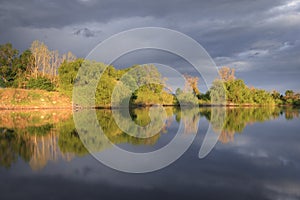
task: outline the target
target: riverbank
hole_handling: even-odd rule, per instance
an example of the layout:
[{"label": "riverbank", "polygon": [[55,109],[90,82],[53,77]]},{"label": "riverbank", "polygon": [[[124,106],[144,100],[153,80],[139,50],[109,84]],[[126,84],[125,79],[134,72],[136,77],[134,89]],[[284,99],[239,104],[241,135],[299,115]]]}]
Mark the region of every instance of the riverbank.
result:
[{"label": "riverbank", "polygon": [[[41,90],[16,89],[16,88],[0,88],[0,110],[19,110],[56,109],[84,109],[86,108],[79,105],[73,105],[71,99],[65,95],[59,92],[52,92]],[[293,105],[275,105],[253,104],[236,104],[218,105],[214,105],[207,103],[199,104],[199,107],[255,107],[276,106],[293,107]],[[96,106],[92,108],[96,109],[114,109],[108,105],[106,106]],[[154,105],[131,105],[130,107],[132,108],[149,107]],[[163,106],[168,107],[173,106],[177,107],[180,106],[175,104],[173,105],[168,105]]]},{"label": "riverbank", "polygon": [[33,90],[9,88],[4,88],[6,89],[1,88],[0,91],[0,109],[2,110],[25,109],[23,110],[36,109],[72,109],[72,103],[70,99],[66,96],[58,92],[50,92],[42,90]]}]

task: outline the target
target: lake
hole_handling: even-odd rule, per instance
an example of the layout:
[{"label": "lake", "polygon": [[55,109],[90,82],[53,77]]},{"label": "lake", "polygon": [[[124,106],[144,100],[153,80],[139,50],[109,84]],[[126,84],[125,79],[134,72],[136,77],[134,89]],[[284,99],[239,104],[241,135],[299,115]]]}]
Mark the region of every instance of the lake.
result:
[{"label": "lake", "polygon": [[[0,185],[1,199],[111,199],[233,199],[300,199],[300,131],[299,109],[270,107],[252,108],[227,108],[224,113],[220,112],[220,108],[181,109],[167,106],[165,114],[166,119],[160,128],[155,127],[157,123],[153,123],[154,129],[160,131],[153,133],[150,129],[137,137],[124,133],[117,124],[116,120],[127,125],[124,129],[133,130],[128,120],[110,110],[95,110],[97,121],[108,140],[95,132],[92,138],[79,134],[75,127],[74,120],[75,115],[86,118],[86,111],[78,111],[73,113],[68,110],[54,110],[0,111]],[[110,152],[114,145],[129,152],[142,153],[153,152],[160,149],[171,142],[180,126],[184,125],[181,140],[193,140],[191,145],[181,157],[166,167],[153,172],[137,174],[126,173],[111,169],[94,158],[85,147],[82,140],[91,146],[92,154]],[[209,126],[218,134],[216,144],[205,158],[199,158],[199,152]],[[133,124],[145,127],[151,122],[148,108],[130,110],[130,119]],[[119,158],[124,163],[130,161]],[[89,123],[87,119],[86,125],[89,130]]]}]

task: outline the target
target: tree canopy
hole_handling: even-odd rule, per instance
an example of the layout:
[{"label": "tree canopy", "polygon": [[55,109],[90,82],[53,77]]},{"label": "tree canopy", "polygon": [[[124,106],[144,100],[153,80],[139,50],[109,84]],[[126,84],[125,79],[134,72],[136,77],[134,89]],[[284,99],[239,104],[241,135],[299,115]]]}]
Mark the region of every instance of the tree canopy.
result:
[{"label": "tree canopy", "polygon": [[[225,104],[234,105],[280,105],[284,104],[293,105],[300,105],[300,94],[288,89],[283,95],[274,89],[272,92],[247,86],[243,80],[236,78],[234,69],[227,67],[223,67],[219,69],[219,77],[213,83],[211,88],[205,93],[201,93],[198,87],[199,78],[187,74],[184,76],[186,81],[184,88],[178,88],[175,93],[167,90],[167,86],[164,79],[158,70],[154,65],[137,65],[122,69],[117,69],[112,66],[108,66],[104,63],[86,60],[79,58],[78,60],[75,55],[70,52],[61,55],[57,50],[51,50],[43,42],[35,40],[30,47],[21,53],[9,43],[0,45],[0,87],[7,87],[29,89],[40,89],[50,91],[58,91],[71,97],[74,85],[79,89],[82,95],[81,101],[89,105],[94,102],[99,106],[111,106],[111,101],[116,101],[120,103],[129,101],[131,105],[153,105],[158,104],[167,105],[207,104],[224,104],[224,96],[226,96],[226,100]],[[95,98],[91,99],[84,99],[84,93],[91,92],[86,86],[90,84],[96,85]],[[83,74],[77,75],[78,71],[83,65],[85,66]],[[118,94],[111,99],[114,91]],[[102,74],[99,83],[98,78]]]}]

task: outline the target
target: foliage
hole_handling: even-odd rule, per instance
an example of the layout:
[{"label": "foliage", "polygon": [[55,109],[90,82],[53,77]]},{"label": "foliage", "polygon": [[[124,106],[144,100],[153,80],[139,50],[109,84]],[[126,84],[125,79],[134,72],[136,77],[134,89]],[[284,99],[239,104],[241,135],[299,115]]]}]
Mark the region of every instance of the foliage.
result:
[{"label": "foliage", "polygon": [[60,150],[64,153],[74,153],[77,155],[86,155],[88,152],[81,141],[77,132],[75,128],[74,122],[72,116],[71,118],[64,122],[61,122],[57,124],[57,126],[59,134],[58,144],[60,148]]},{"label": "foliage", "polygon": [[225,100],[226,97],[224,93],[225,89],[224,83],[221,80],[217,79],[213,82],[212,88],[211,86],[209,93],[210,94],[210,98],[212,101],[212,103],[216,103],[223,104]]},{"label": "foliage", "polygon": [[272,105],[276,103],[275,102],[271,94],[268,92],[264,90],[260,89],[253,89],[251,92],[252,98],[254,103],[264,105],[264,104],[268,105]]},{"label": "foliage", "polygon": [[30,159],[33,153],[33,147],[31,141],[24,135],[16,134],[14,130],[5,128],[0,128],[0,165],[5,167],[8,168],[21,157],[24,161],[28,162]]},{"label": "foliage", "polygon": [[300,105],[300,94],[298,93],[296,93],[292,90],[286,90],[285,94],[286,95],[282,97],[282,101],[286,104],[288,104],[298,106]]},{"label": "foliage", "polygon": [[[223,144],[232,141],[237,134],[242,132],[247,125],[257,122],[262,122],[278,118],[280,116],[284,117],[288,120],[299,118],[299,109],[295,109],[291,107],[282,108],[270,106],[269,107],[233,108],[215,107],[196,108],[180,107],[169,107],[165,108],[166,114],[166,120],[158,134],[152,135],[150,131],[145,133],[153,136],[146,138],[139,138],[125,133],[120,129],[120,125],[116,121],[124,122],[121,127],[127,130],[141,130],[150,123],[150,119],[149,115],[151,108],[130,109],[131,119],[125,119],[121,111],[125,109],[120,109],[115,113],[110,109],[102,109],[96,110],[97,119],[93,122],[89,121],[90,119],[91,110],[86,109],[76,112],[77,116],[82,118],[81,124],[90,124],[90,126],[81,126],[83,135],[79,135],[75,128],[75,124],[71,115],[51,121],[52,111],[47,114],[38,112],[34,116],[32,112],[22,112],[18,113],[12,112],[3,114],[0,120],[0,165],[9,168],[20,158],[31,165],[34,162],[43,164],[47,160],[60,158],[67,159],[72,159],[68,155],[75,156],[82,156],[89,153],[83,144],[88,144],[90,148],[96,152],[110,148],[113,143],[118,145],[124,143],[136,145],[152,145],[156,144],[160,136],[173,128],[174,118],[183,125],[185,134],[196,134],[201,117],[205,117],[211,124],[213,129],[221,132],[219,139]],[[152,117],[153,121],[153,126],[158,126],[160,112],[155,112],[156,116]],[[13,115],[10,121],[14,124],[7,123],[7,115]],[[99,132],[99,124],[104,133]],[[127,123],[129,120],[135,123]],[[222,113],[222,108],[226,111]],[[24,120],[28,120],[24,124]],[[135,125],[139,125],[138,129]]]},{"label": "foliage", "polygon": [[[75,103],[77,104],[89,106],[93,105],[100,106],[112,106],[111,102],[114,101],[116,105],[122,106],[124,102],[130,103],[130,105],[151,105],[155,104],[174,105],[174,99],[172,94],[168,93],[164,90],[164,85],[161,76],[156,67],[150,65],[148,66],[133,66],[129,68],[118,70],[112,66],[108,66],[103,63],[101,63],[90,61],[84,61],[81,59],[68,63],[63,63],[59,69],[59,80],[60,90],[71,96],[73,87],[75,85],[76,96]],[[95,93],[95,99],[88,99],[84,97],[88,95]],[[115,89],[115,95],[112,101],[112,96]],[[80,66],[81,66],[80,73],[77,75]],[[92,90],[96,87],[96,91]]]},{"label": "foliage", "polygon": [[199,96],[200,94],[200,92],[198,88],[198,79],[199,81],[198,77],[194,77],[189,75],[186,75],[184,76],[186,80],[186,84],[192,88],[193,92],[196,96]]},{"label": "foliage", "polygon": [[70,62],[63,62],[58,69],[58,73],[59,77],[58,81],[59,89],[62,92],[66,94],[67,94],[70,98],[72,94],[73,84],[74,84],[77,73],[83,62],[83,59],[77,59],[77,60]]},{"label": "foliage", "polygon": [[[265,106],[267,107],[237,108],[229,108],[224,112],[220,112],[222,108],[202,108],[200,111],[200,115],[204,116],[211,122],[213,129],[221,132],[220,138],[219,138],[222,143],[226,143],[233,140],[234,135],[237,133],[242,133],[246,126],[251,123],[256,122],[262,122],[277,118],[283,112],[280,108],[271,106]],[[292,110],[296,113],[285,111],[286,120],[289,117],[293,118],[294,115],[298,114],[299,117],[299,111]]]},{"label": "foliage", "polygon": [[184,91],[179,88],[176,91],[176,105],[187,106],[193,106],[198,104],[198,99],[194,92],[190,91],[186,91],[186,90]]},{"label": "foliage", "polygon": [[226,96],[226,104],[241,105],[245,104],[248,105],[273,105],[276,103],[280,104],[280,101],[274,99],[279,95],[274,93],[272,94],[264,90],[260,89],[250,88],[246,85],[242,79],[236,79],[234,75],[234,70],[227,67],[220,69],[220,79],[215,80],[212,87],[210,89],[210,96],[219,101],[221,93],[225,90]]},{"label": "foliage", "polygon": [[27,88],[30,89],[39,89],[43,90],[52,91],[55,89],[54,85],[51,81],[50,79],[43,77],[38,77],[36,78],[30,78],[27,83]]},{"label": "foliage", "polygon": [[15,74],[13,70],[13,66],[15,61],[15,59],[17,59],[18,54],[18,50],[13,48],[12,45],[13,44],[8,43],[7,44],[1,45],[0,46],[0,71],[1,85],[6,87],[11,85],[11,83],[14,79],[14,76]]},{"label": "foliage", "polygon": [[[185,88],[176,91],[176,96],[167,89],[166,83],[157,69],[154,65],[137,65],[124,69],[116,69],[103,63],[78,59],[70,51],[66,54],[60,55],[57,50],[51,50],[42,42],[37,40],[32,42],[30,48],[20,53],[9,43],[0,45],[0,87],[8,87],[28,89],[40,89],[49,91],[58,90],[71,98],[74,84],[79,95],[78,100],[81,105],[94,105],[110,107],[112,100],[112,95],[114,91],[117,93],[113,100],[120,104],[129,103],[132,105],[141,105],[143,106],[157,104],[168,105],[188,104],[192,103],[203,104],[257,105],[289,105],[300,106],[300,94],[296,93],[292,90],[287,90],[284,95],[275,90],[271,92],[261,89],[251,88],[246,85],[243,80],[235,78],[235,70],[228,67],[222,67],[219,71],[220,78],[215,80],[211,88],[205,93],[200,93],[198,86],[198,77],[194,77],[190,75],[185,75],[186,83]],[[95,94],[93,98],[85,98],[86,94]],[[79,69],[81,69],[81,76],[77,76]]]},{"label": "foliage", "polygon": [[[53,90],[56,85],[57,73],[57,69],[63,61],[68,62],[73,61],[76,57],[70,52],[66,54],[60,56],[57,50],[51,52],[46,45],[42,42],[36,40],[32,44],[30,49],[23,51],[20,55],[18,50],[13,48],[11,44],[9,43],[0,46],[0,87],[28,88],[28,89],[35,88],[48,90]],[[47,79],[51,80],[51,84],[46,80]],[[45,86],[40,85],[45,83]],[[27,85],[29,81],[29,87]]]},{"label": "foliage", "polygon": [[224,82],[235,80],[235,70],[228,67],[222,67],[219,71],[219,73],[221,80],[226,81]]}]

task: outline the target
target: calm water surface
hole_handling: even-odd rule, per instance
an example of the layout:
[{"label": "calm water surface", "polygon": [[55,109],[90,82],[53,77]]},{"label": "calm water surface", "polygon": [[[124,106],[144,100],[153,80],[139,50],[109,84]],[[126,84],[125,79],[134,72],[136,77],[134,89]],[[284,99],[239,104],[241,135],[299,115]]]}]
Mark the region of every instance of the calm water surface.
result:
[{"label": "calm water surface", "polygon": [[[184,155],[174,163],[163,169],[155,172],[143,174],[130,174],[116,171],[107,167],[96,160],[90,155],[82,143],[74,125],[72,113],[64,110],[26,111],[0,111],[0,199],[31,199],[35,198],[48,199],[138,199],[237,199],[300,199],[300,125],[298,109],[266,108],[241,108],[227,109],[222,126],[215,124],[212,118],[213,113],[218,113],[216,108],[204,108],[181,111],[175,108],[167,108],[167,120],[160,132],[149,138],[139,139],[124,133],[117,126],[110,110],[98,110],[97,115],[99,123],[110,141],[124,149],[135,152],[149,152],[161,148],[170,142],[175,135],[181,121],[185,126],[185,137],[192,137],[197,133],[194,142]],[[208,127],[211,122],[213,129],[221,131],[217,144],[207,157],[203,159],[198,159],[198,153]],[[150,120],[147,109],[136,109],[131,112],[132,119],[137,125],[146,126]],[[96,151],[110,151],[111,143],[103,141],[99,137],[93,141]]]}]

